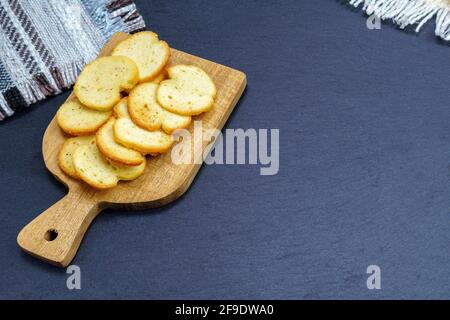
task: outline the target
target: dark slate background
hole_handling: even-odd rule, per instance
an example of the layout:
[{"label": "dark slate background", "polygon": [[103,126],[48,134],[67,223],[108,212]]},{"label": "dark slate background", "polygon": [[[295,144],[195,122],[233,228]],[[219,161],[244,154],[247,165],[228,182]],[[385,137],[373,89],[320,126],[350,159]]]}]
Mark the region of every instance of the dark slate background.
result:
[{"label": "dark slate background", "polygon": [[[136,212],[106,211],[92,224],[74,262],[82,271],[82,291],[68,291],[65,271],[38,261],[21,252],[15,241],[17,233],[28,222],[64,195],[65,190],[45,169],[41,154],[41,141],[44,130],[67,93],[38,104],[28,111],[0,124],[0,298],[74,299],[99,298],[244,298],[264,299],[345,298],[450,298],[449,244],[450,236],[449,206],[450,202],[450,111],[449,100],[450,48],[434,37],[432,24],[419,36],[383,24],[381,30],[367,30],[365,16],[333,0],[311,1],[136,1],[149,27],[174,47],[247,72],[249,86],[228,124],[227,128],[280,128],[280,170],[277,176],[260,176],[257,165],[204,166],[188,193],[174,204],[161,209]],[[380,265],[382,273],[382,290],[366,289],[366,267],[372,264]]]}]

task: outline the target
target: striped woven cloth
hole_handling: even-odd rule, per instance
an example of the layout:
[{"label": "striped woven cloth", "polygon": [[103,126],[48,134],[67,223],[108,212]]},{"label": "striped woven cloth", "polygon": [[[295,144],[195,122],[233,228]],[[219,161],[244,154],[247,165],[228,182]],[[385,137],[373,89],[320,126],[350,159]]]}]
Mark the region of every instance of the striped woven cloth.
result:
[{"label": "striped woven cloth", "polygon": [[0,120],[11,115],[15,112],[49,96],[54,95],[71,86],[84,65],[94,59],[106,41],[114,33],[119,31],[134,32],[145,28],[145,24],[134,3],[129,0],[0,0]]}]

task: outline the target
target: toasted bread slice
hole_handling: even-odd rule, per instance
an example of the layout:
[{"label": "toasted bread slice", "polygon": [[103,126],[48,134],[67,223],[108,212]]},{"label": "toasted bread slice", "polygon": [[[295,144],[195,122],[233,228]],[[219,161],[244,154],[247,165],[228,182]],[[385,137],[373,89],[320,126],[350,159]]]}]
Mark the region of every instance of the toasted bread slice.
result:
[{"label": "toasted bread slice", "polygon": [[149,82],[151,83],[144,83],[137,86],[130,92],[128,99],[128,111],[130,116],[134,123],[143,128],[150,131],[157,130],[161,127],[163,120],[163,110],[156,100],[156,90],[159,85]]},{"label": "toasted bread slice", "polygon": [[139,77],[139,72],[135,63],[129,58],[121,56],[109,56],[99,58],[88,64],[80,74],[74,86],[74,93],[83,105],[90,108],[101,111],[106,111],[111,110],[116,103],[120,100],[122,91],[128,92],[137,84]]},{"label": "toasted bread slice", "polygon": [[144,157],[144,161],[140,164],[136,166],[129,166],[118,163],[108,159],[116,174],[120,180],[133,180],[137,178],[142,175],[146,167],[146,160]]},{"label": "toasted bread slice", "polygon": [[140,176],[144,172],[146,165],[146,161],[137,166],[128,166],[115,163],[104,157],[98,149],[95,143],[91,144],[79,146],[74,152],[73,159],[74,167],[80,179],[92,186],[99,189],[105,189],[115,187],[119,180],[133,180]]},{"label": "toasted bread slice", "polygon": [[78,147],[75,151],[73,158],[74,166],[78,176],[84,181],[95,188],[102,189],[112,188],[117,185],[119,179],[114,169],[108,162],[100,152],[95,144],[91,144]]},{"label": "toasted bread slice", "polygon": [[119,118],[130,118],[130,116],[128,110],[128,97],[124,97],[114,106],[113,111],[114,116],[118,119]]},{"label": "toasted bread slice", "polygon": [[124,56],[129,58],[135,62],[139,70],[139,82],[149,81],[158,75],[163,69],[169,60],[170,54],[170,49],[167,43],[158,39],[158,35],[150,31],[143,31],[132,35],[128,38],[120,43],[113,49],[112,56]]},{"label": "toasted bread slice", "polygon": [[84,145],[95,144],[95,136],[83,136],[70,138],[65,141],[59,153],[58,158],[58,163],[63,172],[73,178],[77,179],[79,178],[74,167],[73,162],[73,155],[76,149],[80,146]]},{"label": "toasted bread slice", "polygon": [[156,99],[156,93],[159,85],[151,82],[149,83],[144,83],[137,86],[130,92],[128,99],[128,111],[130,116],[134,123],[143,128],[150,131],[162,128],[166,132],[170,134],[175,130],[181,128],[186,128],[191,123],[191,116],[184,116],[172,113],[166,110],[160,106]]},{"label": "toasted bread slice", "polygon": [[169,79],[161,82],[157,91],[157,100],[162,107],[171,112],[187,116],[198,115],[211,109],[214,103],[214,99],[216,95],[216,88],[212,80],[206,72],[196,66],[188,65],[176,65],[168,68],[168,75]]},{"label": "toasted bread slice", "polygon": [[166,110],[164,110],[164,117],[162,125],[162,128],[166,133],[171,134],[176,130],[186,128],[190,125],[191,121],[191,116],[185,116],[173,113]]},{"label": "toasted bread slice", "polygon": [[96,134],[96,142],[98,148],[104,156],[118,163],[123,164],[130,166],[136,166],[141,164],[145,161],[145,157],[141,153],[123,146],[115,141],[114,132],[113,127],[114,129],[115,118],[111,117],[99,130]]},{"label": "toasted bread slice", "polygon": [[56,119],[62,130],[71,135],[89,135],[95,133],[108,119],[111,115],[111,111],[99,111],[90,109],[85,107],[77,99],[71,99],[63,104],[59,109],[56,115]]},{"label": "toasted bread slice", "polygon": [[162,131],[150,131],[140,128],[129,119],[125,118],[121,118],[116,120],[114,127],[114,134],[117,142],[127,147],[145,154],[154,153],[164,153],[169,149],[173,143],[173,138]]}]

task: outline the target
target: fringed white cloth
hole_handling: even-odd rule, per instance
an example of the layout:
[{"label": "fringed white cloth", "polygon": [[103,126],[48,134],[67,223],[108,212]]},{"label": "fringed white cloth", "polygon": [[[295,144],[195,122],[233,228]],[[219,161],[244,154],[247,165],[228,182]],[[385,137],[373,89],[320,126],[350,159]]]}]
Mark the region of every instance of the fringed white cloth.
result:
[{"label": "fringed white cloth", "polygon": [[375,15],[383,20],[390,19],[401,28],[412,27],[417,32],[432,18],[436,17],[436,23],[435,34],[445,40],[450,40],[450,0],[349,0],[349,3],[355,7],[361,7],[369,15]]}]

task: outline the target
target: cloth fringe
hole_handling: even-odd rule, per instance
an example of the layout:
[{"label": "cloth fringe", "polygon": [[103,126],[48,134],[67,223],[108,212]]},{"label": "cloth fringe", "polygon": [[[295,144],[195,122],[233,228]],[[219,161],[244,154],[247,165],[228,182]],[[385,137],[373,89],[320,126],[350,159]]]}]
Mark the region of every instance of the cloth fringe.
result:
[{"label": "cloth fringe", "polygon": [[[134,2],[128,1],[129,3],[125,6],[121,5],[125,0],[97,0],[94,5],[92,0],[79,0],[85,7],[90,8],[91,17],[96,25],[102,33],[104,39],[108,39],[115,33],[121,31],[130,32],[145,28],[145,23],[141,15],[137,14],[137,10]],[[134,19],[128,19],[133,16],[137,17]]]},{"label": "cloth fringe", "polygon": [[362,5],[361,9],[369,15],[375,15],[384,20],[391,20],[402,29],[409,27],[414,27],[414,32],[419,32],[424,25],[435,16],[436,20],[435,35],[445,40],[450,40],[450,3],[446,0],[348,0],[349,4],[355,7],[359,7]]}]

